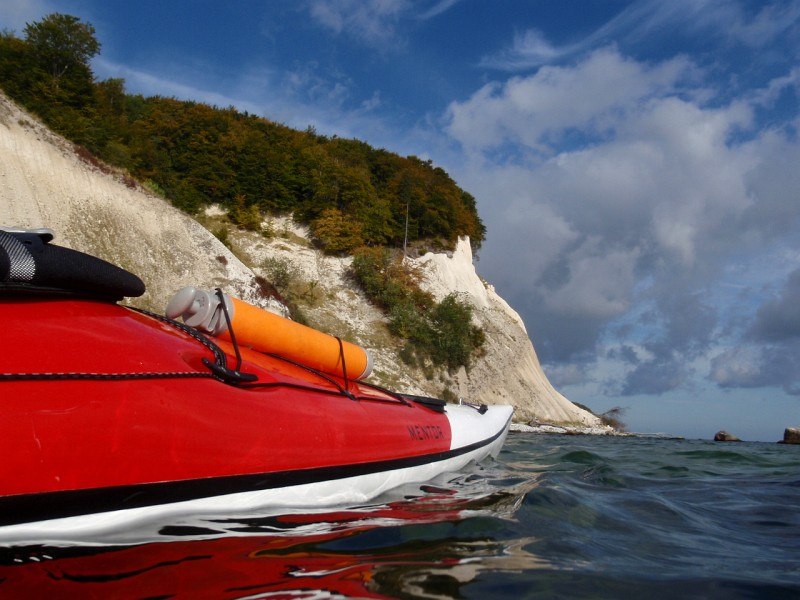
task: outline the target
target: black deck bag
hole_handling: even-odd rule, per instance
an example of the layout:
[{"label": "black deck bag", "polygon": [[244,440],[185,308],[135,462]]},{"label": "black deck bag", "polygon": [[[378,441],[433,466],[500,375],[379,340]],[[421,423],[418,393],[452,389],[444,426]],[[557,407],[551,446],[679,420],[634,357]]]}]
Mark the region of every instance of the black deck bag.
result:
[{"label": "black deck bag", "polygon": [[139,297],[145,292],[145,285],[139,277],[123,269],[96,257],[50,243],[54,236],[50,230],[37,230],[25,231],[0,229],[0,292],[11,293],[54,293],[83,296],[92,296],[110,300],[118,300],[124,297]]}]

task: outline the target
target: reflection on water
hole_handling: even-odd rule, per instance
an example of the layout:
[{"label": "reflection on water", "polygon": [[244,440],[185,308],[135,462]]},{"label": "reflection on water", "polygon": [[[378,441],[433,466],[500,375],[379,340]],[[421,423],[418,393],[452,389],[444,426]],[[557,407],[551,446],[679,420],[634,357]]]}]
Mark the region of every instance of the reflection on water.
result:
[{"label": "reflection on water", "polygon": [[740,442],[735,448],[698,440],[680,441],[652,439],[511,435],[498,459],[422,486],[405,486],[367,505],[314,511],[174,516],[83,539],[0,548],[0,598],[514,598],[755,598],[800,599],[800,447]]},{"label": "reflection on water", "polygon": [[[547,565],[524,548],[535,540],[523,537],[504,544],[492,535],[498,520],[512,519],[535,480],[502,487],[492,482],[492,468],[473,466],[472,472],[424,486],[406,486],[381,499],[383,503],[335,510],[269,515],[255,514],[185,519],[160,525],[156,535],[133,545],[76,545],[61,547],[43,545],[8,548],[0,551],[0,591],[19,597],[98,598],[136,597],[141,598],[328,598],[333,597],[388,598],[402,597],[447,598],[460,597],[459,589],[485,570],[526,570]],[[119,540],[141,538],[142,532],[118,532]]]}]

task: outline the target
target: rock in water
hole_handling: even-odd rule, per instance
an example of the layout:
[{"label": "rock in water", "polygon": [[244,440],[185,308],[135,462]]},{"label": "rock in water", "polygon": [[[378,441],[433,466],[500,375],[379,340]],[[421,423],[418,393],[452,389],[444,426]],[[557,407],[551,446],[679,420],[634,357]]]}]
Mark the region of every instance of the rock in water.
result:
[{"label": "rock in water", "polygon": [[714,437],[714,441],[733,442],[740,442],[740,439],[734,435],[724,430],[721,430],[716,433]]},{"label": "rock in water", "polygon": [[790,427],[785,429],[783,440],[778,443],[791,444],[800,444],[800,428],[794,427]]}]

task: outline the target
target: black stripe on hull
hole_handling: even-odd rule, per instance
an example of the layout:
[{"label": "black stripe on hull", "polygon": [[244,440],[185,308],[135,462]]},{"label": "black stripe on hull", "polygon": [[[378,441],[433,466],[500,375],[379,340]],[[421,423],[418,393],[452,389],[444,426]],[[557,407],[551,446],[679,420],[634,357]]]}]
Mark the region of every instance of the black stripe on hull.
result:
[{"label": "black stripe on hull", "polygon": [[249,474],[176,481],[137,484],[99,488],[16,495],[0,497],[0,527],[48,520],[175,503],[247,492],[253,492],[348,478],[418,466],[447,460],[476,450],[489,445],[499,438],[508,427],[508,421],[503,428],[490,438],[464,447],[435,453],[382,461],[268,473]]}]

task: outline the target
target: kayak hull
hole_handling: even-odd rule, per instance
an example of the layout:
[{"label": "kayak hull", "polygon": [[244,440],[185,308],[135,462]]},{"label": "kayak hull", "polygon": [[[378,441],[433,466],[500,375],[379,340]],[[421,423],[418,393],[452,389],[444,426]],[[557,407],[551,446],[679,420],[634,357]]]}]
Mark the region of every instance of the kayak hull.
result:
[{"label": "kayak hull", "polygon": [[14,349],[4,358],[0,386],[0,445],[6,458],[0,466],[0,539],[87,534],[158,514],[237,511],[269,507],[311,507],[362,502],[403,483],[425,481],[500,451],[511,417],[512,407],[494,406],[480,411],[473,407],[449,405],[442,411],[360,382],[322,376],[277,358],[243,348],[241,371],[256,376],[256,382],[245,385],[220,382],[203,362],[218,361],[220,350],[232,365],[234,350],[227,342],[216,341],[217,353],[195,336],[166,321],[112,304],[94,301],[17,298],[0,301],[0,314],[5,313],[4,347]]},{"label": "kayak hull", "polygon": [[[192,480],[179,482],[183,490],[191,499],[175,500],[173,496],[154,493],[148,498],[146,486],[128,489],[93,490],[88,496],[106,495],[118,499],[121,493],[139,493],[141,507],[108,510],[110,504],[104,503],[87,512],[92,503],[82,501],[79,494],[74,497],[78,505],[57,495],[41,496],[40,503],[59,508],[59,513],[72,507],[74,515],[40,519],[47,514],[46,510],[28,522],[0,527],[0,540],[32,540],[46,538],[50,541],[84,539],[154,519],[173,519],[191,515],[247,512],[260,509],[276,509],[317,508],[341,505],[354,505],[366,502],[387,491],[408,483],[425,482],[445,473],[457,472],[471,462],[477,462],[500,452],[508,428],[492,439],[464,451],[446,452],[439,456],[423,456],[414,464],[397,468],[379,462],[341,468],[340,473],[363,471],[359,474],[339,477],[331,470],[312,470],[299,478],[315,479],[308,483],[290,484],[296,473],[280,473],[279,479],[286,479],[269,487],[239,492],[225,493],[225,482],[209,480]],[[30,511],[32,497],[19,498]]]}]

